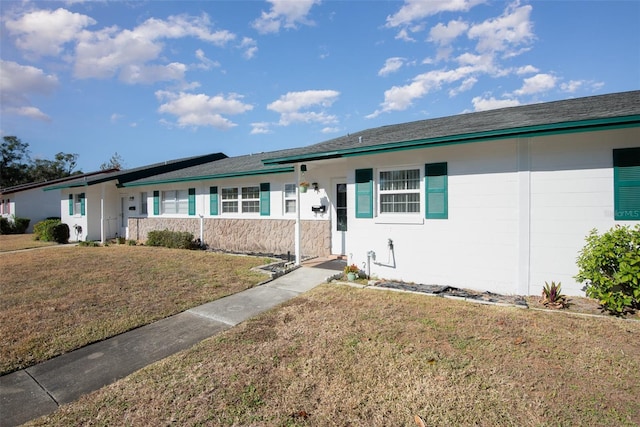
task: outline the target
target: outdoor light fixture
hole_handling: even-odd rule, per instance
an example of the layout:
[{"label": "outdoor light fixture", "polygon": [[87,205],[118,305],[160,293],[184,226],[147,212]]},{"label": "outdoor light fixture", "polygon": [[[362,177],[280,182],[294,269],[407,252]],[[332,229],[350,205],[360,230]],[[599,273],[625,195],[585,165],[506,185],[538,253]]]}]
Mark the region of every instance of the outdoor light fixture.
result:
[{"label": "outdoor light fixture", "polygon": [[307,171],[307,167],[306,164],[301,164],[301,169],[300,167],[301,172],[305,172]]}]

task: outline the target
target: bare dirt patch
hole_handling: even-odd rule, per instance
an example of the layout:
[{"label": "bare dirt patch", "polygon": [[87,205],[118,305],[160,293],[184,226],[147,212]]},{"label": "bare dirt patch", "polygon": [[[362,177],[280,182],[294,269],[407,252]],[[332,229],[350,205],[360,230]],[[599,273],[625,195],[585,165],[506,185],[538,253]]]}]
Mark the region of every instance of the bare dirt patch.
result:
[{"label": "bare dirt patch", "polygon": [[0,254],[0,374],[27,367],[55,356],[177,313],[193,307],[251,287],[265,279],[265,275],[249,270],[269,261],[261,258],[224,255],[207,252],[120,245],[105,247],[81,247],[69,246]]},{"label": "bare dirt patch", "polygon": [[601,425],[640,425],[640,383],[638,376],[640,369],[640,322],[601,317],[559,316],[547,312],[466,302],[423,295],[326,284],[181,353],[157,363],[30,424],[35,425],[156,425],[160,424],[197,425],[307,426],[350,425],[410,426],[417,414],[429,425],[484,426]]}]

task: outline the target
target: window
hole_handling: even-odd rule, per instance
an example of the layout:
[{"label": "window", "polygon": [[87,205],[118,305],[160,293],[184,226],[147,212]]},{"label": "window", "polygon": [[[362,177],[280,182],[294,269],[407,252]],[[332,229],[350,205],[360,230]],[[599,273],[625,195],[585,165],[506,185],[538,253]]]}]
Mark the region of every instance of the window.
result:
[{"label": "window", "polygon": [[242,187],[242,213],[260,213],[260,186],[252,186],[250,187]]},{"label": "window", "polygon": [[379,187],[380,214],[395,213],[420,213],[420,169],[408,169],[404,170],[381,171],[379,175],[380,180]]},{"label": "window", "polygon": [[189,194],[188,190],[172,190],[168,191],[162,191],[162,214],[189,214]]},{"label": "window", "polygon": [[285,214],[296,213],[296,184],[285,184],[284,195],[284,210]]},{"label": "window", "polygon": [[640,221],[640,148],[631,148],[629,149],[619,149],[613,150],[614,180],[614,220]]},{"label": "window", "polygon": [[141,203],[141,207],[140,211],[141,215],[148,215],[148,208],[147,193],[145,192],[141,192],[140,197]]},{"label": "window", "polygon": [[70,216],[85,216],[85,193],[79,193],[77,194],[69,194],[68,199],[68,212]]},{"label": "window", "polygon": [[222,213],[238,213],[238,188],[222,188]]}]

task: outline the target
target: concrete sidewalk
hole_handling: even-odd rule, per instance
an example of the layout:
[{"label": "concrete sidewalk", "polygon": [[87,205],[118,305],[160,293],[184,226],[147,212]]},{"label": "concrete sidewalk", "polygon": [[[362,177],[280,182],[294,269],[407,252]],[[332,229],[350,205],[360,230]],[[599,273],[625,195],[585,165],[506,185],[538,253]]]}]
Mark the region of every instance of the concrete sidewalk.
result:
[{"label": "concrete sidewalk", "polygon": [[176,315],[60,356],[29,368],[0,377],[0,427],[14,426],[53,412],[61,405],[76,400],[81,396],[114,382],[145,366],[192,346],[206,338],[213,336],[273,307],[315,287],[337,273],[334,269],[312,268],[303,266],[266,284],[196,307]]}]

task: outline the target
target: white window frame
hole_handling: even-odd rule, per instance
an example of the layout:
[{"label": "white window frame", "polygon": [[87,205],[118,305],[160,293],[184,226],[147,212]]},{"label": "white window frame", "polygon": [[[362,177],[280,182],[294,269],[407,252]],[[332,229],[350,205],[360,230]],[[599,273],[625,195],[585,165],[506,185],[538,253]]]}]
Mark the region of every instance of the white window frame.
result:
[{"label": "white window frame", "polygon": [[[380,169],[377,172],[377,209],[378,215],[382,217],[387,216],[412,216],[419,217],[422,215],[423,189],[423,172],[419,166],[408,166]],[[413,194],[417,196],[417,201],[413,202],[417,207],[417,211],[383,211],[383,202],[386,195],[410,195]],[[417,184],[417,188],[398,188],[382,189],[385,183],[382,178],[383,174],[408,172],[412,171],[417,175],[413,178],[408,178],[404,180],[393,179],[397,182],[404,183],[403,187],[408,187],[408,183],[415,180]],[[405,201],[396,205],[399,206],[409,206],[409,202]],[[393,201],[390,205],[396,206]]]},{"label": "white window frame", "polygon": [[[283,210],[284,214],[295,214],[297,210],[297,189],[295,183],[288,183],[284,185],[283,196]],[[289,210],[291,202],[293,209]]]},{"label": "white window frame", "polygon": [[240,196],[241,206],[242,207],[241,212],[244,214],[260,214],[260,185],[255,185],[253,186],[247,186],[241,187],[239,192]]},{"label": "white window frame", "polygon": [[239,199],[240,201],[239,188],[237,187],[222,187],[220,196],[221,202],[221,214],[235,214],[239,213]]},{"label": "white window frame", "polygon": [[188,189],[179,189],[177,190],[165,190],[161,192],[161,215],[188,215],[189,199]]}]

